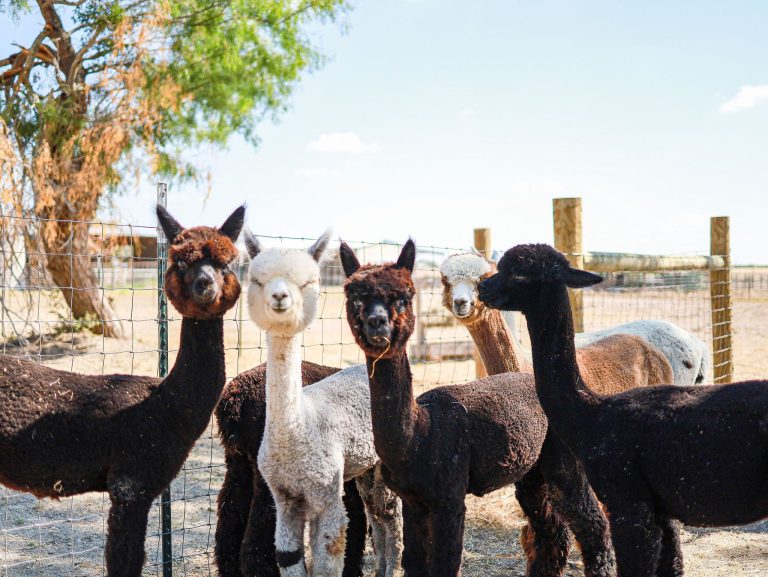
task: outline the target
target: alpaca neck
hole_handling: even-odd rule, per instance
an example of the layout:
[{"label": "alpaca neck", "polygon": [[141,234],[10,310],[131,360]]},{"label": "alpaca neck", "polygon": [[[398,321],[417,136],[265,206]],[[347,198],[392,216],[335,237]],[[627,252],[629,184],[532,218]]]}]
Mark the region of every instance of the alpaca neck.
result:
[{"label": "alpaca neck", "polygon": [[266,422],[265,435],[270,437],[281,436],[299,430],[303,430],[303,407],[301,365],[301,333],[290,336],[277,335],[267,332],[267,347],[268,351],[266,367]]},{"label": "alpaca neck", "polygon": [[195,438],[202,434],[218,401],[225,382],[225,358],[223,338],[223,318],[204,320],[184,317],[182,321],[179,350],[173,367],[160,386],[159,395],[163,400],[162,404],[172,415],[181,430],[185,430]]},{"label": "alpaca neck", "polygon": [[520,348],[512,336],[500,311],[492,309],[484,309],[477,319],[467,324],[466,326],[479,352],[488,374],[493,375],[509,372],[532,372],[533,368],[521,353]]},{"label": "alpaca neck", "polygon": [[533,355],[533,366],[538,396],[551,425],[576,453],[590,438],[589,430],[595,421],[595,410],[600,400],[585,386],[577,364],[572,315],[566,287],[562,287],[543,288],[539,300],[534,309],[526,314]]},{"label": "alpaca neck", "polygon": [[412,387],[412,376],[406,351],[400,351],[389,358],[378,360],[374,357],[367,356],[366,360],[369,378],[371,396],[372,422],[376,452],[386,465],[396,467],[400,463],[407,459],[416,431],[418,417],[422,410],[415,402]]}]

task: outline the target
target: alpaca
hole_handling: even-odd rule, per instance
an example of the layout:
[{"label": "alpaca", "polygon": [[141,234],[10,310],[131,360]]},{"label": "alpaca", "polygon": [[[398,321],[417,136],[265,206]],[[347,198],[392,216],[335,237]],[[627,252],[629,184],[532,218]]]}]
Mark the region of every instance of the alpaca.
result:
[{"label": "alpaca", "polygon": [[626,334],[638,336],[661,351],[670,363],[673,373],[673,381],[667,381],[668,384],[685,385],[703,384],[708,379],[710,371],[710,353],[706,343],[687,331],[672,323],[661,320],[642,320],[625,323],[606,329],[585,333],[576,333],[575,342],[578,349],[610,336],[617,334]]},{"label": "alpaca", "polygon": [[[673,379],[663,382],[678,385],[691,385],[705,383],[710,371],[710,358],[707,344],[689,332],[674,324],[663,320],[639,320],[596,331],[585,333],[575,333],[575,344],[578,350],[613,335],[634,335],[641,338],[664,354],[671,366]],[[508,311],[501,311],[511,334],[516,349],[532,368],[532,356],[530,350],[524,347],[520,341],[515,313]]]},{"label": "alpaca", "polygon": [[665,577],[683,575],[682,557],[676,520],[690,525],[719,526],[747,524],[768,517],[768,380],[702,387],[659,386],[636,389],[607,398],[586,388],[576,365],[572,316],[566,287],[581,288],[601,282],[600,276],[570,267],[566,258],[548,245],[521,245],[507,251],[500,261],[498,273],[479,284],[479,299],[492,308],[521,311],[526,317],[532,345],[537,392],[550,423],[583,464],[594,490],[608,509],[619,577]]},{"label": "alpaca", "polygon": [[560,576],[564,570],[570,540],[561,516],[567,520],[580,544],[588,577],[607,577],[614,574],[614,562],[605,519],[575,459],[554,435],[548,434],[546,418],[537,399],[533,375],[507,372],[462,385],[437,387],[414,399],[411,372],[405,347],[414,327],[413,299],[415,291],[411,276],[415,258],[415,245],[407,241],[396,264],[361,266],[354,252],[342,242],[340,254],[346,276],[347,317],[357,344],[364,351],[370,378],[373,435],[384,481],[403,499],[404,537],[403,567],[409,577],[447,577],[460,576],[466,493],[481,496],[514,482],[519,502],[531,525],[523,534],[523,544],[528,560],[528,576],[537,577]]},{"label": "alpaca", "polygon": [[[220,437],[225,453],[225,478],[218,496],[218,510],[215,540],[215,559],[220,577],[278,577],[279,571],[275,556],[275,505],[270,492],[258,469],[257,458],[263,435],[266,416],[266,362],[240,374],[225,387],[215,411]],[[363,503],[358,493],[355,481],[346,481],[344,485],[344,503],[349,519],[343,577],[362,577],[363,563],[367,526]],[[301,361],[302,385],[306,386],[338,372],[339,368]]]},{"label": "alpaca", "polygon": [[219,229],[204,227],[185,229],[161,206],[157,207],[158,220],[171,243],[165,290],[171,303],[182,314],[181,343],[174,367],[164,380],[130,375],[83,375],[54,369],[4,355],[0,383],[0,483],[12,489],[54,499],[94,491],[108,491],[111,500],[105,554],[108,577],[138,577],[142,571],[147,518],[152,502],[177,474],[195,442],[205,429],[224,385],[225,375],[222,315],[237,302],[241,288],[234,273],[227,266],[238,254],[234,244],[243,225],[244,207],[237,208]]},{"label": "alpaca", "polygon": [[375,479],[376,454],[374,450],[366,369],[361,365],[349,367],[302,389],[301,373],[301,340],[304,329],[316,318],[321,262],[330,238],[326,232],[308,251],[293,249],[264,249],[252,235],[246,235],[246,244],[250,257],[248,303],[250,317],[267,335],[268,359],[266,369],[266,421],[257,459],[259,469],[271,492],[276,506],[275,555],[282,577],[305,577],[307,572],[304,556],[304,526],[309,523],[312,554],[312,574],[317,577],[337,577],[342,575],[347,525],[347,518],[342,501],[343,481],[363,477],[358,486],[374,536],[378,562],[377,577],[391,577],[399,568],[401,533],[400,508],[395,495]]},{"label": "alpaca", "polygon": [[[707,380],[710,368],[710,358],[707,344],[682,328],[670,322],[659,320],[641,320],[626,323],[602,330],[585,333],[577,333],[575,339],[577,349],[583,348],[609,336],[618,335],[634,335],[641,338],[662,352],[671,365],[674,381],[662,381],[679,385],[701,384]],[[495,265],[474,249],[473,252],[454,256],[451,266],[457,276],[457,281],[451,289],[455,296],[452,312],[458,317],[462,316],[461,307],[465,308],[474,302],[477,307],[477,285],[480,280],[474,280],[480,271],[489,276],[495,271]],[[508,311],[501,311],[513,340],[513,344],[520,363],[525,363],[527,373],[532,371],[532,358],[530,350],[524,347],[520,341],[515,313]],[[487,267],[481,265],[483,261],[489,263]]]},{"label": "alpaca", "polygon": [[[487,307],[477,300],[477,284],[492,275],[496,269],[494,264],[481,255],[473,253],[464,253],[448,257],[440,267],[443,286],[443,303],[469,331],[478,349],[489,374],[495,374],[511,371],[534,372],[522,352],[522,346],[513,336],[500,312]],[[587,384],[601,394],[614,394],[636,387],[672,382],[673,373],[669,362],[661,352],[640,338],[630,335],[618,334],[609,336],[577,350],[577,362]]]}]

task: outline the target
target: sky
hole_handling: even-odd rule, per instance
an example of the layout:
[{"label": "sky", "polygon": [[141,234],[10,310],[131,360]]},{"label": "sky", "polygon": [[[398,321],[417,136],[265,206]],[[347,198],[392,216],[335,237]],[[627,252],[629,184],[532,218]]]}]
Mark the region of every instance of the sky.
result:
[{"label": "sky", "polygon": [[[768,179],[768,1],[655,1],[486,0],[470,3],[454,0],[353,0],[352,9],[340,23],[314,27],[311,34],[329,62],[302,79],[279,121],[262,124],[258,149],[234,137],[226,150],[201,150],[195,155],[211,172],[211,188],[171,184],[168,206],[184,225],[219,224],[239,203],[248,202],[247,222],[256,234],[315,237],[328,227],[345,240],[403,240],[410,235],[420,244],[468,248],[474,227],[491,227],[494,247],[504,249],[521,242],[552,242],[552,198],[574,196],[584,198],[584,250],[672,254],[709,251],[709,217],[730,215],[733,260],[737,263],[768,263],[767,201]],[[120,220],[138,224],[153,223],[154,183],[146,182],[118,201]],[[24,28],[0,14],[0,49],[11,41],[28,42]]]}]

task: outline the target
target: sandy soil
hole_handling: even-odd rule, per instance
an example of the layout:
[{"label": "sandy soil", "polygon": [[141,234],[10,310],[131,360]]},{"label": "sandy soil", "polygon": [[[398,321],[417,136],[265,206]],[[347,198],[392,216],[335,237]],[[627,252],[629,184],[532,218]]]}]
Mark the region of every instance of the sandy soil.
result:
[{"label": "sandy soil", "polygon": [[[0,577],[92,577],[105,574],[102,561],[107,497],[98,493],[55,502],[38,500],[0,488]],[[51,366],[88,373],[114,372],[157,374],[157,350],[156,293],[151,285],[135,285],[108,291],[128,329],[128,337],[121,341],[66,331],[45,342],[36,341],[25,350]],[[187,465],[173,484],[174,574],[197,577],[216,575],[212,560],[216,496],[224,474],[222,453],[212,425],[194,449]],[[480,499],[469,497],[463,575],[494,577],[525,574],[525,562],[518,542],[522,518],[511,488]],[[672,321],[710,340],[708,294],[647,290],[641,293],[598,291],[585,295],[585,322],[589,330],[642,318],[663,318]],[[743,577],[768,574],[768,522],[747,527],[719,530],[686,529],[683,535],[687,574],[694,577],[736,576]],[[734,300],[735,368],[737,380],[768,375],[768,294],[756,293]],[[342,314],[342,296],[338,288],[332,288],[322,297],[320,318],[305,336],[305,358],[333,366],[363,362]],[[226,318],[225,335],[227,351],[227,374],[232,376],[265,360],[265,340],[239,307]],[[467,341],[468,336],[441,308],[438,290],[423,292],[421,305],[424,334],[430,342]],[[417,394],[439,384],[450,384],[474,379],[474,360],[419,363],[412,366]],[[43,292],[34,295],[37,332],[49,333],[54,326],[61,326],[61,306]],[[146,575],[160,575],[159,518],[156,506],[149,521]],[[170,348],[177,347],[180,322],[175,316],[170,323]],[[583,575],[578,554],[572,552],[567,575]],[[5,351],[15,354],[25,352],[9,343]]]}]

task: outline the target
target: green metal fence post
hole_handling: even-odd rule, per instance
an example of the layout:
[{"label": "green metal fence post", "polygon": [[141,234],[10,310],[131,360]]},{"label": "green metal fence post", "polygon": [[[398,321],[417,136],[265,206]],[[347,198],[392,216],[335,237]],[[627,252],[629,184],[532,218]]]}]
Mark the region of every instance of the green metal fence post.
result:
[{"label": "green metal fence post", "polygon": [[[167,301],[164,289],[164,279],[166,267],[168,242],[161,227],[157,226],[157,246],[158,302],[158,376],[164,379],[168,372],[168,328]],[[171,491],[169,486],[161,493],[161,544],[163,577],[173,577],[172,556],[171,492]],[[167,183],[157,183],[157,203],[163,207],[167,206]]]}]

